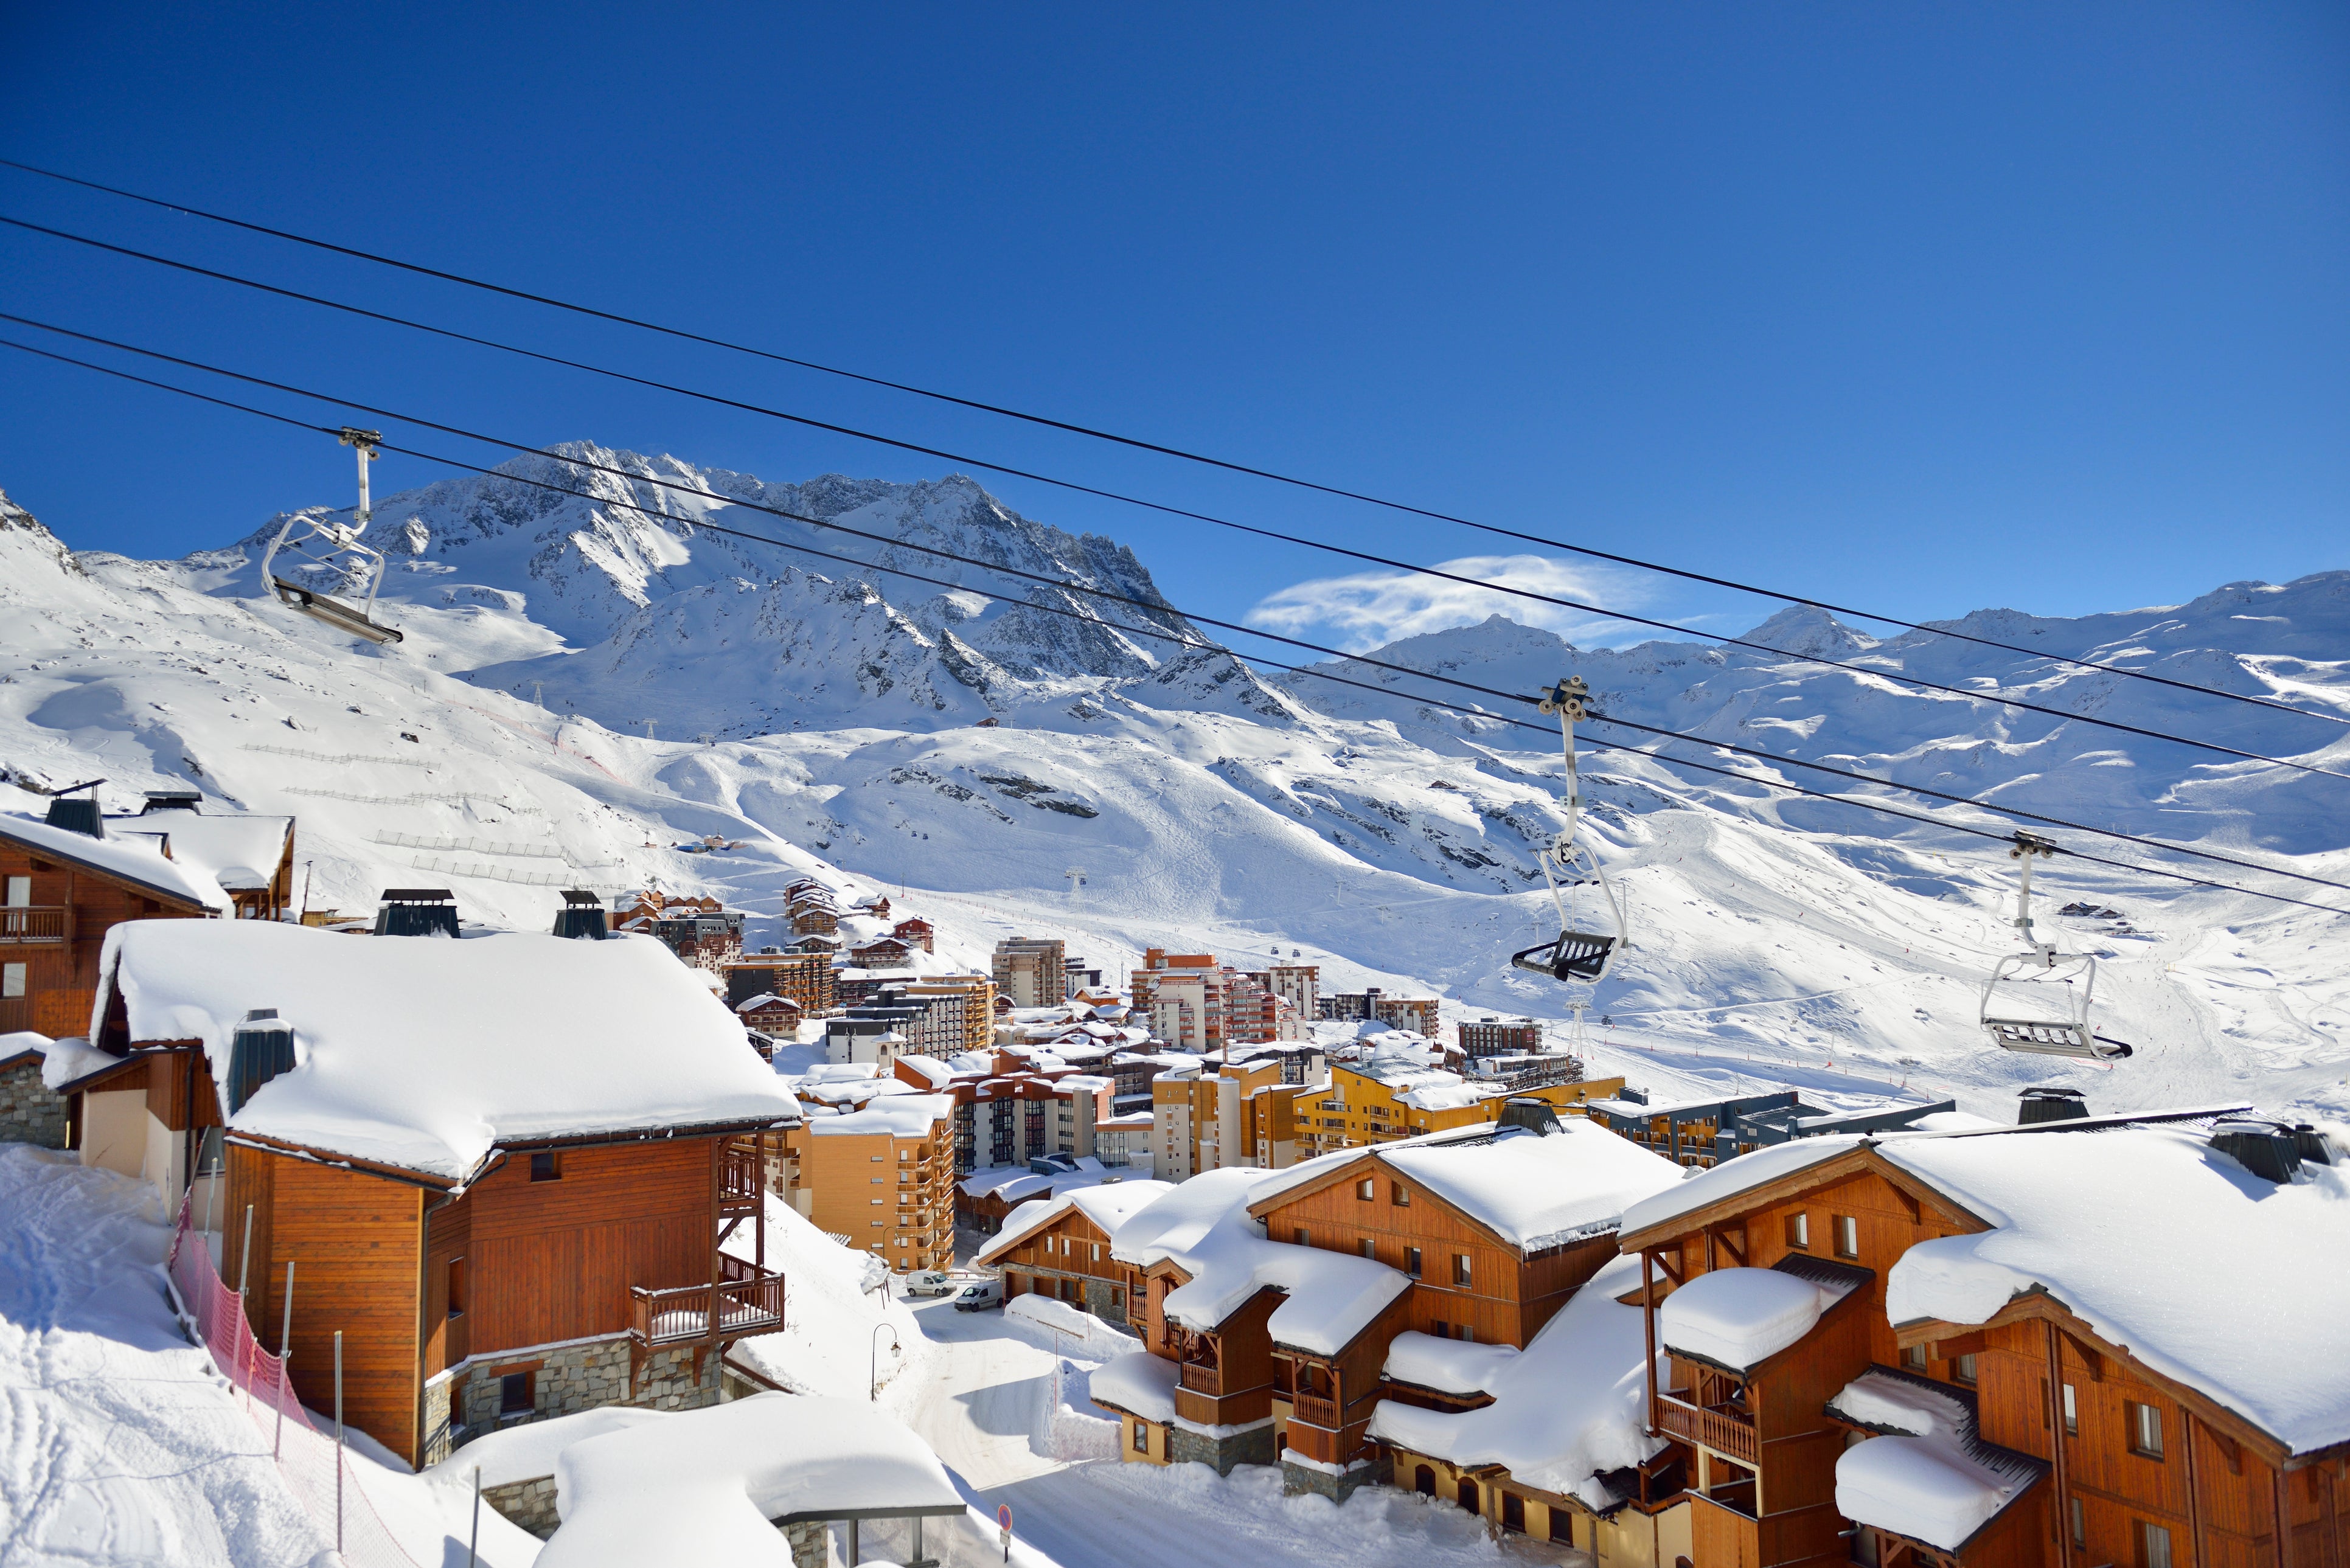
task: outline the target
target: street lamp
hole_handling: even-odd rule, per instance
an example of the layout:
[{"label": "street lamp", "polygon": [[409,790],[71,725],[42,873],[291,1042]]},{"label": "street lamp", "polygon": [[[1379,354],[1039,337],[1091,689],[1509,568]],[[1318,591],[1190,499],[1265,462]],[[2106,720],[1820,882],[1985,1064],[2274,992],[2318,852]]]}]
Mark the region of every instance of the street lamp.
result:
[{"label": "street lamp", "polygon": [[886,1323],[876,1324],[870,1349],[868,1386],[868,1401],[878,1401],[878,1340],[879,1334],[886,1331],[891,1335],[893,1352],[902,1355],[902,1348],[893,1325]]}]

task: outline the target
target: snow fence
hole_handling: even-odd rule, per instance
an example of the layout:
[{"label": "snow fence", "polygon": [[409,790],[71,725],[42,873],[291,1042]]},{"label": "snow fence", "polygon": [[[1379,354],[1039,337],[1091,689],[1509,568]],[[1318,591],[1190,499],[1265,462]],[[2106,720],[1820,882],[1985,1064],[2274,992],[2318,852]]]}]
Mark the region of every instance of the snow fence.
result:
[{"label": "snow fence", "polygon": [[284,1362],[265,1351],[250,1330],[238,1293],[225,1285],[213,1270],[205,1242],[191,1230],[191,1204],[183,1200],[166,1266],[184,1320],[210,1354],[218,1370],[242,1397],[243,1405],[272,1448],[278,1469],[320,1532],[335,1542],[343,1562],[352,1568],[421,1568],[383,1523],[359,1485],[345,1453],[313,1424],[288,1381]]}]

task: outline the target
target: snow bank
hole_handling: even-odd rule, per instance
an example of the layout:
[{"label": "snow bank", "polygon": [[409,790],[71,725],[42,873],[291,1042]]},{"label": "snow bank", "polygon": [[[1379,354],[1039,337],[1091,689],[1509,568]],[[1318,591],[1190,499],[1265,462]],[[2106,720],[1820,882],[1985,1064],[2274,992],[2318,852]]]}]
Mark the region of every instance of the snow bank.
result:
[{"label": "snow bank", "polygon": [[231,1033],[251,1008],[275,1008],[296,1030],[298,1066],[264,1085],[230,1121],[231,1129],[463,1181],[500,1141],[706,1124],[795,1119],[797,1102],[751,1048],[740,1023],[661,943],[642,936],[585,943],[527,934],[464,940],[359,938],[269,921],[149,920],[117,925],[105,939],[98,1008],[120,992],[134,1040],[201,1040],[216,1081],[227,1081]]},{"label": "snow bank", "polygon": [[1089,1355],[1107,1358],[1137,1349],[1141,1345],[1138,1337],[1065,1302],[1030,1293],[1012,1299],[1003,1308],[1005,1320],[1031,1324],[1042,1333],[1043,1342],[1082,1351]]},{"label": "snow bank", "polygon": [[483,1487],[493,1488],[554,1475],[560,1452],[574,1443],[611,1431],[661,1420],[663,1412],[630,1407],[607,1406],[550,1419],[530,1422],[486,1434],[466,1443],[424,1473],[431,1477],[456,1477],[469,1489],[478,1468]]},{"label": "snow bank", "polygon": [[1763,1268],[1725,1268],[1702,1273],[1667,1296],[1658,1313],[1659,1339],[1666,1346],[1742,1374],[1803,1338],[1817,1322],[1829,1300],[1818,1285],[1781,1270]]},{"label": "snow bank", "polygon": [[557,1505],[564,1522],[538,1558],[538,1568],[638,1568],[652,1563],[790,1564],[789,1546],[771,1521],[798,1516],[834,1517],[854,1511],[933,1508],[962,1512],[962,1497],[933,1452],[897,1419],[866,1402],[767,1393],[695,1411],[670,1413],[572,1443],[556,1456]]},{"label": "snow bank", "polygon": [[[1596,1509],[1617,1501],[1595,1478],[1602,1473],[1643,1462],[1665,1445],[1646,1434],[1645,1334],[1642,1312],[1614,1298],[1638,1284],[1638,1259],[1618,1258],[1607,1264],[1544,1327],[1525,1350],[1489,1364],[1491,1406],[1464,1412],[1432,1411],[1387,1399],[1376,1407],[1368,1433],[1375,1438],[1463,1467],[1500,1464],[1520,1481],[1546,1490],[1575,1494]],[[1451,1369],[1461,1378],[1474,1370],[1463,1362]],[[1428,1335],[1399,1334],[1397,1345]]]},{"label": "snow bank", "polygon": [[[1896,1324],[1925,1318],[1969,1324],[1987,1321],[2019,1293],[2042,1289],[2153,1369],[2210,1396],[2303,1453],[2350,1439],[2350,1180],[2340,1168],[2304,1165],[2303,1179],[2280,1187],[2253,1176],[2189,1127],[2144,1127],[2105,1130],[1888,1137],[1879,1153],[1985,1220],[1989,1231],[1925,1241],[1908,1250],[1888,1273],[1887,1312]],[[2279,1260],[2291,1260],[2290,1289],[2277,1289]]]},{"label": "snow bank", "polygon": [[1417,1331],[1406,1331],[1393,1338],[1384,1367],[1385,1375],[1398,1381],[1459,1395],[1496,1392],[1521,1354],[1516,1346],[1468,1342],[1439,1337]]},{"label": "snow bank", "polygon": [[[770,1193],[766,1199],[766,1263],[785,1276],[787,1297],[785,1329],[735,1342],[726,1355],[793,1392],[865,1399],[875,1376],[883,1386],[925,1365],[931,1349],[911,1308],[889,1290],[889,1270],[880,1259],[844,1247],[822,1232],[782,1199]],[[743,1225],[726,1240],[724,1251],[741,1260],[752,1260],[754,1240],[752,1227]],[[889,1335],[876,1332],[886,1324],[901,1348],[892,1351]]]},{"label": "snow bank", "polygon": [[1090,1393],[1096,1402],[1155,1423],[1168,1423],[1175,1420],[1174,1393],[1179,1375],[1175,1362],[1139,1350],[1121,1355],[1094,1369],[1090,1375]]},{"label": "snow bank", "polygon": [[1972,1461],[1954,1445],[1915,1437],[1886,1436],[1867,1440],[1844,1451],[1836,1462],[1836,1512],[1856,1522],[1896,1532],[1947,1551],[1954,1551],[2002,1509],[2012,1495],[2012,1487]]}]

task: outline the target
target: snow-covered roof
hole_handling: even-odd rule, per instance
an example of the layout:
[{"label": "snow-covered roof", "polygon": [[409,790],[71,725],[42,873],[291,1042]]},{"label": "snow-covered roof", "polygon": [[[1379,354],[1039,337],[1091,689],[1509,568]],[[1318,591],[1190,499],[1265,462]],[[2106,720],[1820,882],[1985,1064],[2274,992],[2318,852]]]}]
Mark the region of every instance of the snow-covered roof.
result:
[{"label": "snow-covered roof", "polygon": [[1516,1346],[1439,1337],[1418,1331],[1405,1331],[1391,1341],[1384,1369],[1386,1376],[1398,1381],[1462,1396],[1497,1392],[1521,1353]]},{"label": "snow-covered roof", "polygon": [[1175,1420],[1174,1391],[1180,1373],[1175,1362],[1143,1351],[1133,1351],[1114,1357],[1091,1372],[1088,1382],[1090,1396],[1097,1403],[1162,1425]]},{"label": "snow-covered roof", "polygon": [[739,1023],[660,941],[631,936],[592,944],[533,934],[466,939],[357,938],[270,921],[145,920],[115,926],[102,950],[98,1010],[119,990],[133,1041],[200,1040],[216,1083],[227,1082],[232,1033],[251,1009],[272,1008],[295,1029],[297,1066],[263,1085],[229,1121],[231,1130],[464,1181],[496,1144],[690,1126],[793,1120],[799,1111],[792,1094],[750,1048]]},{"label": "snow-covered roof", "polygon": [[1838,1289],[1780,1268],[1734,1267],[1704,1272],[1667,1296],[1658,1313],[1659,1340],[1665,1347],[1743,1375],[1809,1334],[1827,1308],[1851,1290],[1849,1282]]},{"label": "snow-covered roof", "polygon": [[292,816],[242,813],[206,813],[191,810],[169,810],[106,818],[109,838],[166,836],[172,863],[210,876],[224,889],[253,890],[265,888],[285,857],[296,824]]},{"label": "snow-covered roof", "polygon": [[955,1071],[949,1062],[931,1057],[916,1054],[903,1054],[893,1059],[908,1070],[919,1074],[935,1088],[941,1088],[951,1085],[955,1075]]},{"label": "snow-covered roof", "polygon": [[10,1063],[21,1057],[31,1056],[42,1058],[45,1062],[54,1044],[50,1037],[32,1031],[0,1032],[0,1064]]},{"label": "snow-covered roof", "polygon": [[1151,1179],[1102,1181],[1097,1178],[1092,1184],[1057,1191],[1051,1198],[1024,1204],[1008,1216],[1002,1230],[974,1259],[985,1266],[1045,1227],[1073,1212],[1083,1215],[1115,1241],[1120,1227],[1132,1216],[1174,1189],[1173,1184]]},{"label": "snow-covered roof", "polygon": [[1645,1461],[1666,1445],[1645,1433],[1647,1411],[1643,1313],[1614,1299],[1639,1283],[1638,1259],[1620,1257],[1608,1262],[1555,1314],[1521,1354],[1495,1360],[1485,1390],[1495,1396],[1492,1405],[1464,1412],[1440,1412],[1387,1400],[1377,1406],[1368,1433],[1382,1441],[1467,1468],[1496,1463],[1507,1468],[1514,1480],[1542,1490],[1577,1496],[1596,1509],[1609,1508],[1618,1501],[1596,1477]]},{"label": "snow-covered roof", "polygon": [[200,865],[165,859],[154,836],[95,838],[15,814],[0,813],[0,837],[12,839],[46,856],[86,866],[173,899],[217,911],[227,911],[232,902],[218,883]]},{"label": "snow-covered roof", "polygon": [[[2234,1410],[2300,1454],[2350,1439],[2350,1174],[2339,1167],[2305,1163],[2301,1179],[2281,1186],[2253,1176],[2190,1124],[2137,1125],[2112,1119],[1987,1131],[1898,1132],[1804,1138],[1744,1154],[1638,1205],[1624,1217],[1627,1233],[1658,1225],[1834,1159],[1869,1141],[1877,1156],[1983,1221],[1989,1231],[1923,1241],[1910,1248],[1887,1274],[1887,1314],[1895,1324],[1929,1318],[1961,1324],[1987,1322],[2020,1293],[2043,1291],[2146,1365]],[[2292,1289],[2275,1289],[2279,1260],[2290,1260]]]},{"label": "snow-covered roof", "polygon": [[1411,1283],[1400,1272],[1372,1260],[1315,1248],[1273,1242],[1260,1236],[1248,1212],[1249,1199],[1263,1176],[1257,1168],[1227,1167],[1195,1175],[1127,1220],[1113,1236],[1113,1256],[1145,1268],[1167,1262],[1184,1274],[1187,1281],[1165,1297],[1166,1316],[1191,1331],[1213,1331],[1262,1290],[1273,1287],[1287,1295],[1267,1324],[1274,1343],[1321,1355],[1336,1355]]},{"label": "snow-covered roof", "polygon": [[569,1444],[556,1457],[557,1502],[563,1522],[536,1559],[540,1568],[635,1568],[656,1563],[790,1564],[791,1550],[775,1521],[913,1512],[960,1517],[967,1505],[935,1453],[899,1420],[867,1401],[764,1392],[745,1398],[620,1428]]},{"label": "snow-covered roof", "polygon": [[952,1116],[952,1102],[950,1096],[921,1094],[905,1084],[881,1081],[873,1098],[857,1111],[809,1122],[809,1132],[821,1136],[870,1136],[885,1134],[897,1137],[920,1137],[930,1136],[938,1122]]},{"label": "snow-covered roof", "polygon": [[1873,1369],[1846,1386],[1827,1405],[1830,1414],[1887,1434],[1856,1445],[1840,1454],[1836,1469],[1836,1510],[1844,1517],[1954,1552],[2045,1472],[2045,1465],[2024,1455],[1981,1442],[1974,1411],[1958,1393],[1885,1369]]}]

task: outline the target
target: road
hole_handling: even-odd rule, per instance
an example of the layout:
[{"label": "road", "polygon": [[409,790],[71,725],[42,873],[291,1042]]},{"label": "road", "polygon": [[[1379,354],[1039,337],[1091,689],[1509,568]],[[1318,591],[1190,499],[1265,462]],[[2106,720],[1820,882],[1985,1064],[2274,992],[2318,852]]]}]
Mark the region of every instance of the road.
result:
[{"label": "road", "polygon": [[1202,1466],[1159,1467],[1100,1459],[1071,1462],[1051,1457],[1045,1438],[1055,1355],[999,1312],[957,1314],[943,1299],[917,1308],[923,1333],[937,1346],[920,1386],[897,1389],[898,1411],[982,1497],[988,1511],[1006,1502],[1014,1509],[1016,1538],[1068,1568],[1201,1568],[1209,1560],[1246,1562],[1253,1568],[1327,1568],[1334,1561],[1367,1568],[1446,1568],[1557,1562],[1555,1550],[1518,1537],[1496,1544],[1477,1519],[1453,1507],[1385,1489],[1366,1489],[1341,1509],[1318,1497],[1284,1498],[1278,1468],[1243,1467],[1223,1479]]}]

